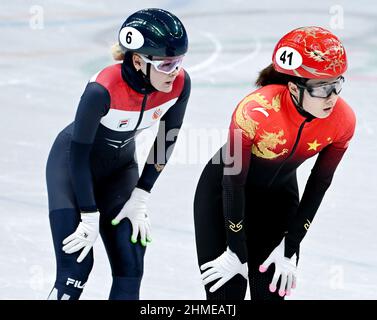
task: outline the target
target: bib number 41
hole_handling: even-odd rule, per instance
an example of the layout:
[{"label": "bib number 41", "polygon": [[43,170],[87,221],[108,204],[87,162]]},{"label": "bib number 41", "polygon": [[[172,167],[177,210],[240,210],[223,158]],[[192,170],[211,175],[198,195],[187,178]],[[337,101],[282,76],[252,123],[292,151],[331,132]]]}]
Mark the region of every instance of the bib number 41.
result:
[{"label": "bib number 41", "polygon": [[293,48],[289,47],[282,47],[277,50],[277,51],[275,55],[275,60],[278,65],[282,68],[288,70],[292,70],[296,69],[301,66],[302,62],[302,57],[300,53],[298,51]]}]

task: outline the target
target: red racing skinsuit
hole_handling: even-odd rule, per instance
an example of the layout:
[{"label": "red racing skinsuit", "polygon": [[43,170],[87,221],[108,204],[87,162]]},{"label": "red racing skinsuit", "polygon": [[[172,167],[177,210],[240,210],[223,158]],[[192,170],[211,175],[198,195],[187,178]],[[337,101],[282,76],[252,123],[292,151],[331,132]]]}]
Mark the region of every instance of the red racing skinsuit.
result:
[{"label": "red racing skinsuit", "polygon": [[[299,250],[299,246],[309,227],[332,180],[335,171],[347,148],[355,130],[355,114],[343,99],[339,97],[331,114],[326,118],[307,118],[299,113],[292,100],[287,85],[267,85],[251,93],[240,102],[234,112],[230,126],[227,146],[228,154],[235,159],[231,165],[227,160],[224,170],[230,168],[239,160],[243,165],[237,174],[228,174],[224,171],[223,180],[223,205],[227,234],[228,245],[239,257],[242,262],[246,261],[248,253],[259,256],[255,264],[260,264],[285,235],[285,256],[290,257]],[[296,170],[305,160],[316,155],[318,155],[306,184],[304,192],[300,202],[298,196]],[[236,132],[241,133],[242,139],[237,139]],[[238,141],[242,151],[235,145]],[[260,250],[261,246],[269,250]]]}]

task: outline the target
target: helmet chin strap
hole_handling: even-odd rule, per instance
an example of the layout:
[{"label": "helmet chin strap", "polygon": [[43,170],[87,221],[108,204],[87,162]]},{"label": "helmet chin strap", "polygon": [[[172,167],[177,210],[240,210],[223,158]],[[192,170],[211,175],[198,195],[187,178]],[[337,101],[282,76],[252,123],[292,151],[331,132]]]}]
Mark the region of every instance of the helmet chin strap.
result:
[{"label": "helmet chin strap", "polygon": [[[142,76],[142,77],[147,85],[154,88],[151,83],[150,77],[151,71],[151,63],[146,63],[146,74],[143,73],[141,69],[137,72],[140,72]],[[148,54],[148,59],[152,60],[153,57],[149,55]]]},{"label": "helmet chin strap", "polygon": [[301,87],[298,87],[299,91],[299,99],[297,100],[296,96],[295,96],[291,93],[290,93],[295,106],[297,110],[301,115],[305,117],[310,121],[317,118],[305,110],[303,106],[304,92],[305,89]]},{"label": "helmet chin strap", "polygon": [[[147,63],[146,72],[146,80],[150,83],[151,63]],[[146,56],[149,57],[147,58],[151,60],[154,58],[150,55]]]},{"label": "helmet chin strap", "polygon": [[144,83],[144,86],[148,86],[152,88],[153,87],[150,81],[150,65],[148,62],[147,69],[147,74],[144,74],[142,70],[141,69],[136,72],[139,73]]},{"label": "helmet chin strap", "polygon": [[157,90],[152,86],[141,69],[137,70],[134,65],[132,57],[133,57],[133,52],[128,50],[125,54],[125,57],[121,67],[121,71],[123,80],[134,90],[138,92],[143,94],[148,93],[148,94]]}]

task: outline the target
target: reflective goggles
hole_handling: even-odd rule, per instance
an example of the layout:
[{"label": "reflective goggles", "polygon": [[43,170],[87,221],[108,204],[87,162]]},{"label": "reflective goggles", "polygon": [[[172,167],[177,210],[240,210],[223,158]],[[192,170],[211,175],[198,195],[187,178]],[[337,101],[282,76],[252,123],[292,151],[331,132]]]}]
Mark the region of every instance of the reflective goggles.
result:
[{"label": "reflective goggles", "polygon": [[183,59],[184,56],[181,56],[163,60],[151,60],[146,57],[142,55],[140,55],[144,62],[152,64],[157,71],[167,74],[169,74],[178,69],[181,67]]},{"label": "reflective goggles", "polygon": [[313,86],[300,84],[296,83],[297,86],[303,88],[307,90],[311,97],[324,98],[329,98],[334,91],[338,96],[342,89],[342,86],[345,80],[343,76],[340,76],[337,80],[331,83],[325,83],[327,84]]}]

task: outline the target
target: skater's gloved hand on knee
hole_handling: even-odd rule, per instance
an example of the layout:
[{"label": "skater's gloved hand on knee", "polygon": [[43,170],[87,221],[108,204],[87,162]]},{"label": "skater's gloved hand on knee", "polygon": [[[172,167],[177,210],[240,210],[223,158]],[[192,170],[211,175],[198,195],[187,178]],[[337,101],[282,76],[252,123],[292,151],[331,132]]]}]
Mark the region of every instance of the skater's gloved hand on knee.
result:
[{"label": "skater's gloved hand on knee", "polygon": [[117,225],[122,219],[127,218],[130,220],[132,227],[132,231],[131,242],[136,244],[138,236],[140,232],[140,241],[143,246],[146,246],[147,242],[151,242],[151,227],[150,220],[147,213],[147,203],[151,194],[143,189],[135,188],[132,193],[130,199],[126,203],[120,212],[112,221],[112,225]]},{"label": "skater's gloved hand on knee", "polygon": [[75,232],[63,240],[63,251],[68,254],[76,252],[83,249],[77,260],[78,263],[82,262],[89,252],[94,244],[98,236],[99,232],[99,220],[100,214],[97,210],[97,212],[85,213],[81,213],[81,221],[78,226]]},{"label": "skater's gloved hand on knee", "polygon": [[282,298],[285,295],[289,296],[291,293],[291,289],[294,289],[296,286],[296,275],[297,271],[296,262],[296,253],[290,258],[284,257],[284,246],[285,238],[281,242],[272,252],[259,268],[259,272],[265,272],[273,262],[275,265],[275,272],[271,283],[270,284],[269,288],[271,292],[276,292],[276,286],[280,277],[280,283],[279,294]]},{"label": "skater's gloved hand on knee", "polygon": [[205,285],[215,280],[220,279],[210,288],[210,292],[214,292],[237,274],[240,273],[246,280],[248,277],[248,270],[247,263],[242,264],[237,255],[228,248],[222,255],[215,259],[202,265],[200,268],[203,271],[207,269],[201,276],[202,281],[204,285]]}]

